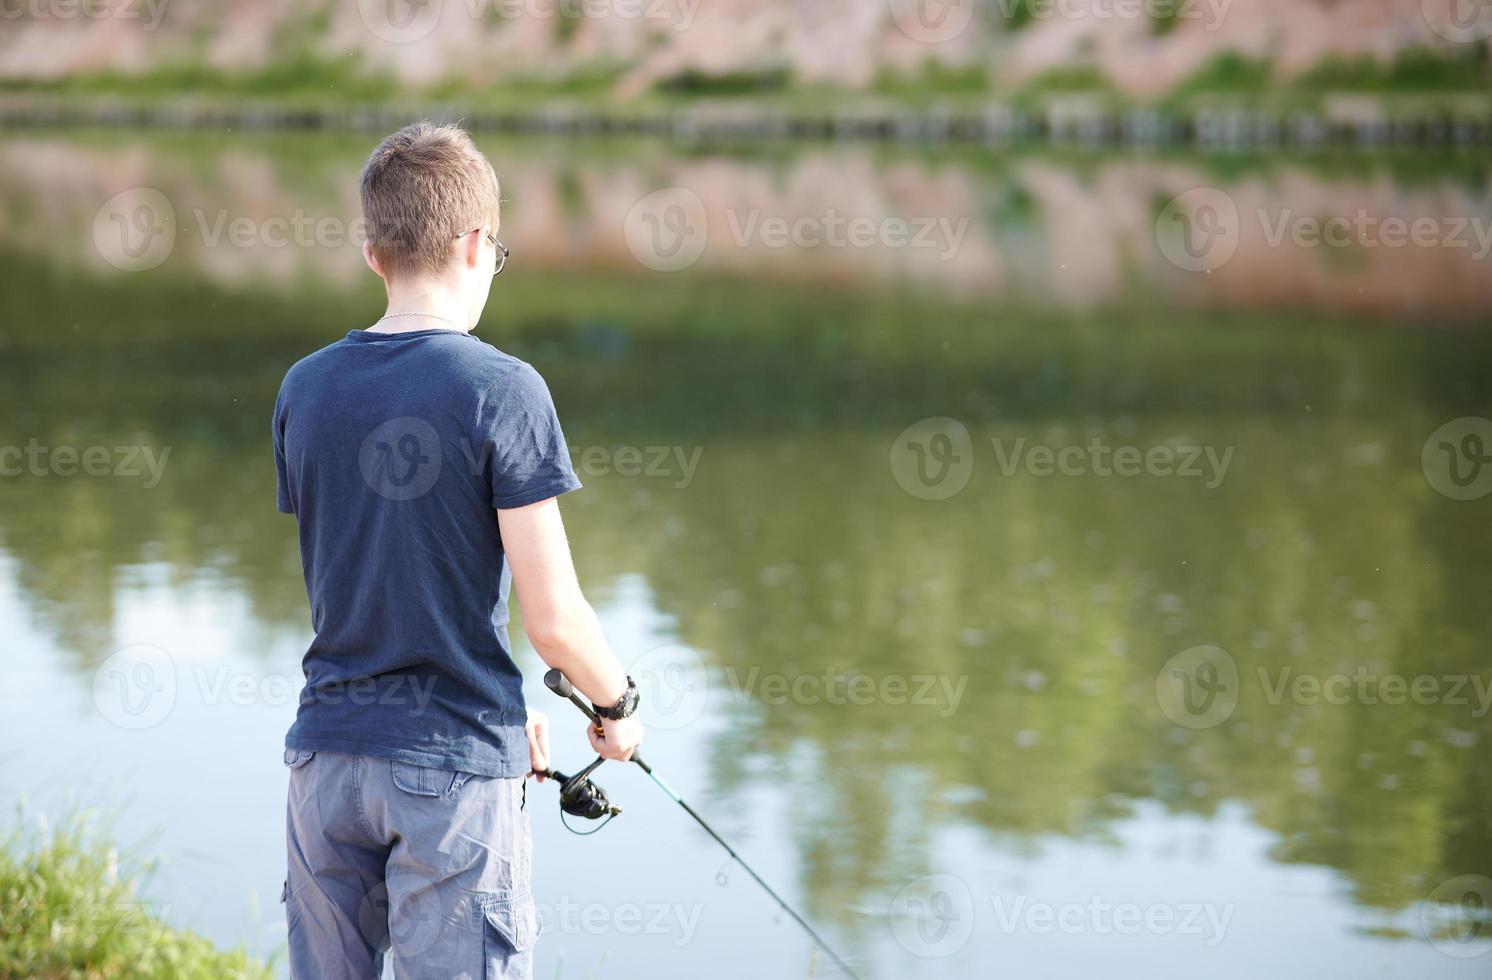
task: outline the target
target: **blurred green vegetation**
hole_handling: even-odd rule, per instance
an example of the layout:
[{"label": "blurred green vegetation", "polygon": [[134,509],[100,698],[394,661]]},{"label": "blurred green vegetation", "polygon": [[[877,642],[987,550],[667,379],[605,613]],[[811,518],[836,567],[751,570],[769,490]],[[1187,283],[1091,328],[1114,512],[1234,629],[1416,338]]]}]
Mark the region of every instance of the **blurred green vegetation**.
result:
[{"label": "blurred green vegetation", "polygon": [[1488,48],[1468,44],[1464,49],[1448,53],[1416,48],[1401,50],[1392,60],[1386,61],[1370,57],[1344,58],[1334,56],[1293,80],[1297,87],[1310,90],[1385,91],[1475,91],[1487,86],[1492,77],[1489,67]]},{"label": "blurred green vegetation", "polygon": [[1194,93],[1212,92],[1255,94],[1268,90],[1272,85],[1272,67],[1267,60],[1248,56],[1235,52],[1229,52],[1212,59],[1180,85],[1175,95],[1181,97]]},{"label": "blurred green vegetation", "polygon": [[1161,98],[1161,104],[1176,109],[1221,103],[1280,113],[1321,109],[1343,95],[1367,98],[1390,118],[1426,118],[1485,114],[1487,93],[1492,92],[1492,68],[1485,49],[1476,45],[1455,50],[1403,49],[1390,59],[1332,56],[1289,78],[1281,77],[1271,60],[1230,51],[1217,55]]},{"label": "blurred green vegetation", "polygon": [[113,843],[91,831],[83,816],[69,817],[54,828],[26,823],[24,811],[15,827],[0,836],[0,972],[1,980],[270,980],[273,968],[240,952],[222,952],[200,936],[170,926],[140,896],[151,869],[148,863],[136,864]]},{"label": "blurred green vegetation", "polygon": [[[1079,59],[1013,85],[1001,81],[994,62],[979,60],[956,66],[929,59],[910,72],[881,68],[866,92],[804,81],[777,65],[718,73],[689,67],[659,79],[646,91],[621,100],[614,93],[629,65],[603,56],[561,75],[518,74],[498,84],[478,83],[458,74],[419,89],[401,85],[389,73],[367,66],[356,52],[337,59],[316,51],[308,40],[316,32],[287,29],[276,62],[257,71],[235,72],[204,68],[205,59],[192,57],[142,73],[101,72],[48,80],[0,78],[0,92],[29,93],[82,102],[153,105],[166,101],[332,110],[353,106],[412,108],[448,101],[456,111],[524,114],[554,109],[582,109],[621,119],[644,117],[717,100],[748,101],[766,113],[885,112],[930,108],[975,112],[992,101],[1032,108],[1073,93],[1101,94],[1114,108],[1146,105],[1183,113],[1225,97],[1267,112],[1320,108],[1333,96],[1346,93],[1373,97],[1389,114],[1422,115],[1482,113],[1492,104],[1492,66],[1485,46],[1467,45],[1451,49],[1408,48],[1390,58],[1331,56],[1305,71],[1284,77],[1270,60],[1229,50],[1219,54],[1170,91],[1148,98],[1121,93],[1095,64]],[[1175,18],[1156,18],[1155,31],[1165,33]],[[1010,21],[1019,30],[1021,6]],[[560,17],[557,25],[574,24],[573,18]]]},{"label": "blurred green vegetation", "polygon": [[933,93],[956,93],[967,94],[988,92],[990,87],[989,70],[981,65],[955,67],[928,58],[916,72],[898,72],[885,65],[878,71],[872,91],[891,95],[912,96]]}]

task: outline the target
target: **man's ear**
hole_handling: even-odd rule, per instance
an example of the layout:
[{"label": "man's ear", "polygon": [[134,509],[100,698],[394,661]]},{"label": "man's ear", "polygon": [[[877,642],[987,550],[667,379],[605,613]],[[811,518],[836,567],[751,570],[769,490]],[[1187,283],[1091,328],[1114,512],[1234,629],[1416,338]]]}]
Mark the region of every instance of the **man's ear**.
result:
[{"label": "man's ear", "polygon": [[369,240],[364,240],[362,247],[362,253],[366,263],[371,270],[381,278],[386,278],[383,272]]},{"label": "man's ear", "polygon": [[481,246],[484,236],[485,228],[479,228],[462,237],[458,247],[461,251],[461,256],[467,269],[476,268],[480,260],[481,252]]}]

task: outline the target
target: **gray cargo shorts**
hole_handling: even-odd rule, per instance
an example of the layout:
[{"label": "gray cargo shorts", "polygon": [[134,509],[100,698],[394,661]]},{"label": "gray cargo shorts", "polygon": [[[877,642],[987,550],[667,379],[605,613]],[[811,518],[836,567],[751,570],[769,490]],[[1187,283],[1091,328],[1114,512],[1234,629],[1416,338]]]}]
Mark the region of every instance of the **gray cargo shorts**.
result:
[{"label": "gray cargo shorts", "polygon": [[488,777],[336,752],[285,750],[285,761],[290,770],[287,816],[288,877],[284,894],[289,934],[289,970],[295,980],[375,980],[383,975],[386,958],[396,979],[528,980],[537,928],[532,889],[532,842],[522,779]]}]

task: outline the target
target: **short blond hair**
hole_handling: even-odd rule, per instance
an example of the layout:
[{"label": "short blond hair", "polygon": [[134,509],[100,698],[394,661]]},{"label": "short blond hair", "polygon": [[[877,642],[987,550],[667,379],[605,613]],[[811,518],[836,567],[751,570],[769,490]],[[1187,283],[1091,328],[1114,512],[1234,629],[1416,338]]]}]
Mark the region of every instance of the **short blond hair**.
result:
[{"label": "short blond hair", "polygon": [[424,120],[401,129],[384,139],[369,157],[360,174],[360,195],[370,246],[386,277],[421,277],[440,273],[450,262],[455,238],[487,224],[496,232],[499,219],[500,191],[497,177],[488,159],[476,148],[468,133],[455,125],[436,126]]}]

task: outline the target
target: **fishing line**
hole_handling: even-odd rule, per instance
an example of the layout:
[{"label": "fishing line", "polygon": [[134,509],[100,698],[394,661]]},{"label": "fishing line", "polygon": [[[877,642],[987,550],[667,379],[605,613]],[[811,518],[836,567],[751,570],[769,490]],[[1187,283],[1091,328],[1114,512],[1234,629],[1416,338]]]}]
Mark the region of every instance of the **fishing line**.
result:
[{"label": "fishing line", "polygon": [[[581,836],[588,836],[597,832],[621,812],[621,808],[611,804],[605,790],[591,781],[590,775],[604,760],[600,757],[571,777],[550,769],[541,773],[560,782],[561,821],[571,832]],[[629,760],[645,772],[655,784],[677,804],[726,851],[732,861],[744,870],[852,980],[859,980],[858,976],[797,911],[792,908],[682,797],[635,752]],[[552,669],[545,674],[545,685],[557,695],[567,698],[595,724],[600,725],[594,710],[577,695],[568,679],[557,669]],[[565,819],[566,814],[591,820],[604,819],[595,829],[584,832],[574,830]],[[723,869],[716,876],[718,883],[726,877]]]}]

